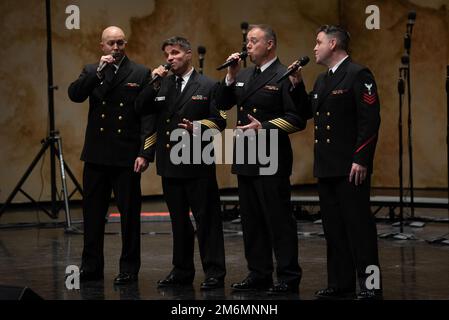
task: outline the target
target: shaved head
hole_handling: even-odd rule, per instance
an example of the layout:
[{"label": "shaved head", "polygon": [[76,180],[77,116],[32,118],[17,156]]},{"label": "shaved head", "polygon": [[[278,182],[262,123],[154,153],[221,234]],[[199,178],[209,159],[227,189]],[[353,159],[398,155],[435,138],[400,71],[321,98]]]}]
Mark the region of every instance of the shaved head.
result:
[{"label": "shaved head", "polygon": [[109,26],[102,32],[102,36],[101,38],[102,42],[104,42],[108,40],[109,38],[113,37],[113,38],[117,37],[120,38],[125,39],[125,35],[123,30],[121,28],[114,26]]}]

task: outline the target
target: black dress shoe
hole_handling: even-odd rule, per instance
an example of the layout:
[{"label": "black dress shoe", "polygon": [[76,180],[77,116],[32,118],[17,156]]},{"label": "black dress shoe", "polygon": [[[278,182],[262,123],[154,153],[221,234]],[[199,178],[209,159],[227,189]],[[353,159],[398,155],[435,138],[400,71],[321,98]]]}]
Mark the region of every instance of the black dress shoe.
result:
[{"label": "black dress shoe", "polygon": [[319,299],[354,299],[355,297],[355,292],[353,291],[348,291],[340,290],[333,288],[324,288],[326,289],[322,289],[315,292],[315,296]]},{"label": "black dress shoe", "polygon": [[295,293],[299,293],[299,283],[298,281],[294,281],[290,282],[281,281],[269,288],[267,292],[269,294],[282,294]]},{"label": "black dress shoe", "polygon": [[168,287],[181,286],[185,286],[192,285],[193,279],[181,279],[175,278],[177,277],[172,274],[170,274],[164,279],[157,282],[158,287]]},{"label": "black dress shoe", "polygon": [[383,300],[383,295],[381,290],[369,290],[365,289],[367,290],[361,290],[359,294],[357,296],[357,300]]},{"label": "black dress shoe", "polygon": [[205,280],[202,284],[201,282],[200,289],[203,290],[209,290],[213,289],[222,288],[224,287],[224,281],[223,279],[219,279],[212,277],[206,279]]},{"label": "black dress shoe", "polygon": [[81,270],[80,273],[80,282],[95,281],[101,280],[105,277],[104,276],[103,272],[89,272],[85,270]]},{"label": "black dress shoe", "polygon": [[114,280],[114,284],[117,285],[123,285],[132,283],[137,281],[138,279],[138,275],[133,273],[119,273],[117,277]]},{"label": "black dress shoe", "polygon": [[272,286],[273,282],[271,278],[262,278],[248,277],[241,282],[232,284],[231,287],[233,290],[240,291],[247,291],[262,290],[266,290]]}]

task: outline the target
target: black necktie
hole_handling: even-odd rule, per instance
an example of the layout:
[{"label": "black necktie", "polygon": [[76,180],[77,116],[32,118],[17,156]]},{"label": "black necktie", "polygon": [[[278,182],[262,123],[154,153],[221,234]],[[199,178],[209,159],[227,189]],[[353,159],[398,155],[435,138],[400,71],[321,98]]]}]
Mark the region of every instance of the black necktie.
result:
[{"label": "black necktie", "polygon": [[176,80],[176,97],[179,97],[181,95],[181,91],[183,79],[182,77],[177,77]]},{"label": "black necktie", "polygon": [[256,67],[254,71],[252,76],[252,80],[256,79],[261,73],[261,69],[258,67]]},{"label": "black necktie", "polygon": [[327,73],[324,79],[327,86],[328,85],[329,85],[332,80],[334,72],[333,72],[331,68]]}]

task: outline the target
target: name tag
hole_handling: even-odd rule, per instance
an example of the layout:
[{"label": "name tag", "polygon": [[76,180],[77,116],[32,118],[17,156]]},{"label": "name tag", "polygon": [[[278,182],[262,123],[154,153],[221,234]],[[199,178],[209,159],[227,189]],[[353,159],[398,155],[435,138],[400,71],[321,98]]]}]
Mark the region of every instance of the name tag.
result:
[{"label": "name tag", "polygon": [[125,87],[136,88],[140,87],[141,86],[137,83],[127,83],[126,85],[125,83]]},{"label": "name tag", "polygon": [[155,100],[156,102],[161,101],[165,101],[166,97],[164,96],[158,96],[160,97],[156,97]]},{"label": "name tag", "polygon": [[345,93],[349,90],[347,89],[338,89],[340,90],[336,90],[332,91],[332,95],[340,95]]},{"label": "name tag", "polygon": [[244,83],[242,82],[237,82],[236,85],[236,87],[243,87],[244,85]]}]

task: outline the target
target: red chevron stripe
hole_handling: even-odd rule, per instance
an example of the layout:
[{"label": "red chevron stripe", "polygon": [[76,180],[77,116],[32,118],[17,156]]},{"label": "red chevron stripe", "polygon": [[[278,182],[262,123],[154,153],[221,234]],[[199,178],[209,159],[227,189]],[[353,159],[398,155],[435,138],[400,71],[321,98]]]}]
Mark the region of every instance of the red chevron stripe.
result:
[{"label": "red chevron stripe", "polygon": [[370,143],[374,140],[377,135],[376,133],[375,135],[370,138],[357,149],[355,153],[356,154],[358,153]]},{"label": "red chevron stripe", "polygon": [[377,99],[376,95],[369,95],[365,93],[363,95],[363,99],[365,103],[372,104],[374,104],[376,101],[376,97]]},{"label": "red chevron stripe", "polygon": [[364,100],[364,102],[371,105],[375,103],[377,101],[374,100],[370,101]]}]

